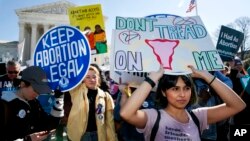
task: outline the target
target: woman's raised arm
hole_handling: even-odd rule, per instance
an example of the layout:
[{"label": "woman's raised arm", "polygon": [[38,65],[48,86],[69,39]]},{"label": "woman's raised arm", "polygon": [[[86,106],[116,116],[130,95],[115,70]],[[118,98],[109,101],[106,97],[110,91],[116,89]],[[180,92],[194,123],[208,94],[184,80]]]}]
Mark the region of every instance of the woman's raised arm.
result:
[{"label": "woman's raised arm", "polygon": [[224,103],[216,106],[214,106],[208,109],[207,118],[208,122],[207,123],[209,124],[217,122],[228,118],[234,115],[243,110],[246,106],[245,102],[229,87],[222,82],[214,76],[208,72],[203,70],[198,70],[196,69],[192,66],[188,66],[192,71],[192,76],[197,78],[201,78],[205,80],[215,91],[217,95],[221,98]]},{"label": "woman's raised arm", "polygon": [[[144,80],[141,84],[132,94],[121,108],[120,114],[122,118],[128,122],[129,123],[139,128],[144,128],[146,124],[147,120],[147,116],[146,116],[145,112],[144,112],[140,110],[139,109],[147,97],[150,92],[152,88],[152,85],[149,83],[156,83],[162,76],[164,72],[164,70],[162,66],[161,66],[159,70],[156,72],[151,72],[145,82]],[[149,82],[152,81],[154,82]]]}]

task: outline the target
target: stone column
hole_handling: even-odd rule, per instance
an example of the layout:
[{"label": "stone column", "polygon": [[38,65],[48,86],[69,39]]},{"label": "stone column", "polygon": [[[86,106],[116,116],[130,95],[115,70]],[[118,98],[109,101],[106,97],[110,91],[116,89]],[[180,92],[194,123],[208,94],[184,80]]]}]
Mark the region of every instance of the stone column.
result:
[{"label": "stone column", "polygon": [[30,54],[31,52],[30,56],[31,54],[30,59],[34,59],[32,58],[33,56],[34,50],[36,45],[37,39],[37,24],[35,23],[31,23],[31,41]]},{"label": "stone column", "polygon": [[23,22],[19,22],[19,42],[22,42],[25,36],[25,29],[24,31],[25,27],[25,23]]},{"label": "stone column", "polygon": [[50,27],[49,26],[51,25],[47,24],[45,24],[43,25],[44,31],[45,34],[49,29]]}]

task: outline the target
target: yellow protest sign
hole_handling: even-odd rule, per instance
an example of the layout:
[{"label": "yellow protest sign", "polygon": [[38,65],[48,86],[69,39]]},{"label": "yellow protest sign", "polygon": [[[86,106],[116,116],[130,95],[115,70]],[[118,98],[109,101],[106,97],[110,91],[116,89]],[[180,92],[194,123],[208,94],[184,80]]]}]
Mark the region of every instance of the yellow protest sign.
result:
[{"label": "yellow protest sign", "polygon": [[82,6],[72,7],[68,9],[68,13],[70,21],[70,25],[74,26],[79,27],[80,30],[84,31],[84,29],[87,25],[88,26],[93,30],[95,29],[95,25],[98,24],[104,29],[104,19],[102,13],[102,9],[100,4],[94,4],[96,5],[92,5]]},{"label": "yellow protest sign", "polygon": [[70,21],[70,25],[74,26],[81,30],[87,37],[92,51],[95,51],[97,54],[102,53],[106,53],[107,51],[107,45],[104,21],[104,17],[102,13],[102,9],[100,4],[96,4],[94,5],[80,6],[76,7],[72,7],[68,9],[68,13]]}]

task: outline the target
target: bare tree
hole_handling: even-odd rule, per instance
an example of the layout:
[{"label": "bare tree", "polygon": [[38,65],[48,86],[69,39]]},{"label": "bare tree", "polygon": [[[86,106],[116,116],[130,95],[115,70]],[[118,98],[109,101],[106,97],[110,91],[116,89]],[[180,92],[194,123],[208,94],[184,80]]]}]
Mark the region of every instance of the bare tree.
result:
[{"label": "bare tree", "polygon": [[[219,26],[216,30],[213,35],[214,35],[214,38],[213,38],[216,43],[217,43],[219,36],[221,28],[221,26]],[[234,29],[235,29],[235,25],[232,23],[230,23],[224,26]]]},{"label": "bare tree", "polygon": [[250,18],[248,17],[241,17],[235,20],[236,30],[238,30],[242,32],[243,32],[244,36],[244,39],[242,45],[240,47],[241,57],[240,55],[241,59],[245,59],[244,58],[246,51],[250,49],[249,42],[249,34],[250,22]]}]

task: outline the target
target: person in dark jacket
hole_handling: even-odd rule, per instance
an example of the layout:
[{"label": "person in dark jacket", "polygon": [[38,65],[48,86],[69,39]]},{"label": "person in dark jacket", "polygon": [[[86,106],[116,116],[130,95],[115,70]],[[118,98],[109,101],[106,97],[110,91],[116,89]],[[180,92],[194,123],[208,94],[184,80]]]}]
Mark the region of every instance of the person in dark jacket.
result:
[{"label": "person in dark jacket", "polygon": [[20,83],[20,80],[18,78],[20,71],[21,67],[19,63],[15,61],[8,61],[6,65],[6,74],[2,75],[0,78],[0,98],[4,97],[7,98],[8,98],[10,92],[15,91],[16,91]]},{"label": "person in dark jacket", "polygon": [[52,130],[56,128],[60,120],[63,115],[63,93],[55,90],[55,102],[53,108],[49,114],[46,113],[39,102],[36,98],[39,94],[46,93],[50,93],[52,92],[47,82],[48,81],[45,73],[42,68],[36,66],[32,66],[23,70],[21,80],[20,86],[16,93],[10,93],[12,96],[7,99],[1,99],[0,109],[4,109],[0,111],[0,119],[3,119],[0,126],[2,132],[0,132],[0,141],[10,141],[18,139],[21,139],[29,141],[32,140],[43,140],[48,134]]},{"label": "person in dark jacket", "polygon": [[229,75],[228,75],[231,80],[232,80],[233,84],[233,89],[238,95],[242,95],[241,94],[243,90],[243,88],[240,81],[240,78],[244,76],[245,75],[244,72],[243,65],[242,61],[238,58],[235,58],[234,60],[230,62],[231,68]]}]

